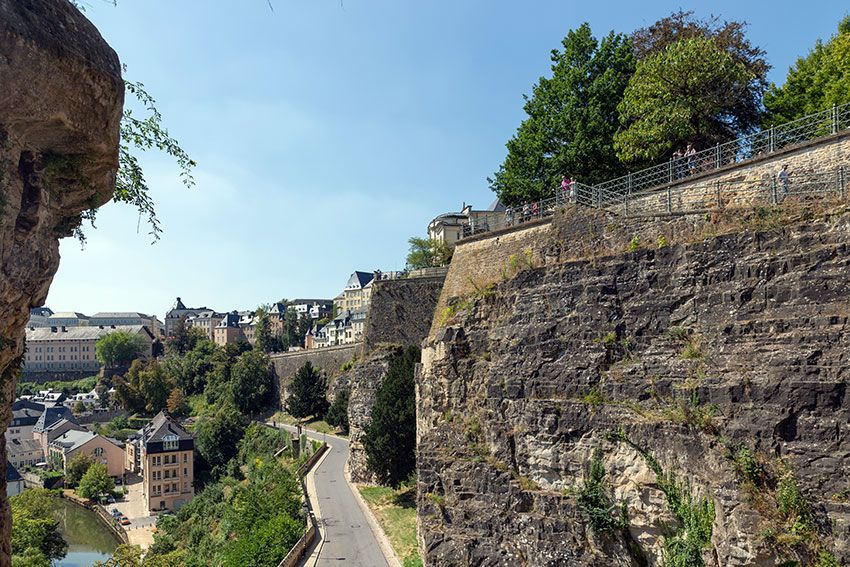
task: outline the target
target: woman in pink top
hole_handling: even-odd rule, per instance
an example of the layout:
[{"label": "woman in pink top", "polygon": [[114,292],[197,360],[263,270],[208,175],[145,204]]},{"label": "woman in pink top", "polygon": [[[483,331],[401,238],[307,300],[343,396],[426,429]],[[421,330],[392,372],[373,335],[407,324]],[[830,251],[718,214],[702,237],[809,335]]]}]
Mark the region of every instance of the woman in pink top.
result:
[{"label": "woman in pink top", "polygon": [[562,175],[561,188],[562,193],[562,197],[565,202],[573,202],[573,180],[565,175]]}]

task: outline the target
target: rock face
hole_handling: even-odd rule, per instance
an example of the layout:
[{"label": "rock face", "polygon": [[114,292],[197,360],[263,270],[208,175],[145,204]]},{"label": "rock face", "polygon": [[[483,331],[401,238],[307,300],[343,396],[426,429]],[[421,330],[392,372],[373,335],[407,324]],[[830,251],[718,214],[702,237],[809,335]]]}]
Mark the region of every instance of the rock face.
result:
[{"label": "rock face", "polygon": [[391,359],[401,353],[404,347],[414,346],[418,348],[428,334],[445,277],[435,276],[376,281],[373,288],[370,307],[365,325],[362,357],[351,371],[341,376],[337,383],[350,387],[350,396],[348,409],[350,432],[350,454],[348,464],[351,477],[354,482],[373,483],[376,479],[372,471],[368,469],[363,444],[364,431],[371,421],[371,414],[377,393],[388,371]]},{"label": "rock face", "polygon": [[372,483],[376,480],[374,474],[368,469],[363,444],[364,430],[371,421],[371,410],[374,405],[377,392],[381,385],[388,371],[391,359],[401,353],[401,347],[389,346],[376,349],[364,358],[349,372],[345,374],[345,378],[350,383],[349,416],[349,428],[350,449],[348,465],[351,478],[353,482],[366,483]]},{"label": "rock face", "polygon": [[[698,219],[616,221],[572,210],[549,226],[519,233],[456,251],[436,321],[422,354],[422,368],[417,379],[419,548],[427,565],[661,565],[664,546],[677,537],[691,538],[668,495],[677,490],[690,506],[705,498],[709,530],[706,541],[695,548],[705,566],[776,566],[789,559],[813,566],[821,552],[832,552],[842,564],[850,561],[850,404],[847,393],[850,349],[850,212],[823,214],[803,207],[795,213],[760,211]],[[607,518],[622,518],[619,502],[626,508],[625,529],[591,530],[585,485],[592,462],[604,466],[604,491],[612,503]],[[500,245],[523,253],[489,271],[490,279],[461,290],[464,274],[481,275]],[[801,490],[790,511],[786,504],[795,484]]]},{"label": "rock face", "polygon": [[[43,304],[59,262],[58,238],[70,235],[80,221],[80,212],[103,205],[112,195],[117,167],[118,129],[122,111],[124,92],[119,59],[93,26],[67,0],[0,0],[0,179],[0,460],[5,470],[5,429],[9,422],[16,381],[14,370],[24,350],[24,329],[31,307]],[[0,482],[0,566],[9,565],[9,514],[4,477]]]}]

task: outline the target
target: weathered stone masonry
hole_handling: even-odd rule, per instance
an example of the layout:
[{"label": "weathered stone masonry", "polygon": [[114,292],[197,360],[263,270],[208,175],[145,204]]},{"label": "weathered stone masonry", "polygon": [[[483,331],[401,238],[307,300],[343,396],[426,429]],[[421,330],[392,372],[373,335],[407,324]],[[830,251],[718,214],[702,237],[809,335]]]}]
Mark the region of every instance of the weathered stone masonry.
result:
[{"label": "weathered stone masonry", "polygon": [[[693,488],[693,494],[711,497],[716,513],[711,541],[703,556],[710,566],[776,565],[787,559],[811,560],[804,548],[785,548],[764,535],[778,523],[755,508],[726,453],[726,444],[745,446],[769,462],[787,461],[815,515],[822,544],[842,562],[850,561],[850,502],[844,496],[850,489],[850,399],[846,396],[850,346],[850,212],[827,213],[805,208],[799,211],[772,211],[769,218],[745,211],[695,218],[613,220],[598,212],[571,210],[548,224],[458,245],[440,305],[455,305],[429,337],[417,386],[420,549],[427,565],[639,565],[636,554],[650,565],[658,565],[664,535],[676,523],[646,461],[630,447],[611,438],[618,430]],[[591,533],[571,491],[580,485],[595,449],[600,449],[613,496],[626,502],[629,514],[629,537],[640,551],[628,550],[625,539]],[[711,406],[710,430],[676,417],[683,406],[705,412]],[[504,253],[524,255],[531,250],[529,263],[509,266]],[[636,252],[626,251],[634,233],[645,243]]]}]

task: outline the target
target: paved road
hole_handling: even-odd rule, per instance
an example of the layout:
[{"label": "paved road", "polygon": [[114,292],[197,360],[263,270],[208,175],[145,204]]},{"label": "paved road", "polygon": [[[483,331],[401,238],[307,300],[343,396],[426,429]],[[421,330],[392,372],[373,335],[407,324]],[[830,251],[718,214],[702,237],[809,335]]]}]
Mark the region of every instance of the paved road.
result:
[{"label": "paved road", "polygon": [[329,446],[329,452],[314,473],[319,510],[315,511],[320,523],[324,525],[324,540],[316,543],[317,554],[308,555],[307,566],[330,566],[387,567],[388,565],[379,545],[344,476],[344,469],[348,456],[348,441],[340,438],[328,436],[304,430],[308,437],[319,440],[326,440]]}]

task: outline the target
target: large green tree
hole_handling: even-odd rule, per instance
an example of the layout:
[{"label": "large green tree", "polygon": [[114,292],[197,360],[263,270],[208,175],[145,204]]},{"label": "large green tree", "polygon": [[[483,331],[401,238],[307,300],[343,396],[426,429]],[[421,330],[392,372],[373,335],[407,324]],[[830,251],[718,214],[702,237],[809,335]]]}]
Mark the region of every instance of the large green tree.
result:
[{"label": "large green tree", "polygon": [[256,413],[266,408],[269,404],[274,384],[274,380],[269,357],[263,352],[256,350],[251,350],[240,355],[231,370],[231,391],[233,401],[237,409],[244,413]]},{"label": "large green tree", "polygon": [[408,239],[409,247],[409,252],[407,258],[407,267],[410,269],[418,269],[441,266],[445,266],[450,263],[453,253],[453,248],[448,245],[444,240],[416,237],[412,237]]},{"label": "large green tree", "polygon": [[390,361],[388,372],[376,394],[375,403],[371,412],[371,421],[365,430],[364,447],[367,458],[367,465],[377,476],[380,482],[392,486],[397,486],[408,479],[415,469],[416,421],[414,378],[415,365],[420,361],[420,351],[414,347],[410,347]]},{"label": "large green tree", "polygon": [[144,342],[141,336],[137,334],[121,331],[116,331],[103,336],[96,341],[95,348],[95,354],[98,361],[107,366],[114,366],[128,364],[143,354],[145,349]]},{"label": "large green tree", "polygon": [[65,467],[65,475],[64,482],[66,486],[73,487],[78,484],[85,473],[94,462],[94,459],[89,455],[82,452],[77,452],[67,463]]},{"label": "large green tree", "polygon": [[593,36],[590,25],[586,23],[569,32],[562,42],[563,50],[552,50],[552,76],[540,78],[530,98],[526,97],[524,109],[528,116],[507,144],[508,155],[490,183],[504,204],[513,205],[535,199],[552,197],[562,175],[573,176],[583,182],[593,184],[620,174],[625,171],[614,151],[613,138],[618,126],[617,108],[634,69],[635,60],[629,39],[624,35],[611,32],[600,41]]},{"label": "large green tree", "polygon": [[18,495],[12,497],[10,501],[12,516],[11,545],[13,552],[13,565],[50,565],[51,561],[64,557],[68,546],[60,534],[58,524],[53,516],[55,501],[49,490],[36,488],[29,489]]},{"label": "large green tree", "polygon": [[98,462],[93,462],[80,480],[77,491],[81,497],[92,499],[111,491],[114,487],[114,480],[108,474],[107,468],[105,464]]},{"label": "large green tree", "polygon": [[327,383],[323,375],[308,362],[299,368],[288,389],[289,396],[286,401],[286,411],[294,417],[302,418],[312,416],[324,416],[328,407],[326,396],[327,388]]},{"label": "large green tree", "polygon": [[348,409],[350,397],[350,388],[345,387],[339,390],[336,395],[333,402],[327,412],[324,420],[330,425],[334,427],[338,427],[340,431],[343,435],[348,435],[349,431],[349,426]]},{"label": "large green tree", "polygon": [[766,125],[773,125],[826,109],[832,105],[850,103],[850,15],[840,22],[837,33],[825,43],[819,40],[809,54],[800,58],[789,70],[785,84],[779,87],[773,84],[764,97],[764,102],[767,112]]},{"label": "large green tree", "polygon": [[627,126],[615,135],[615,145],[622,161],[638,163],[659,160],[668,154],[672,148],[690,142],[700,149],[730,140],[753,129],[758,124],[738,114],[742,99],[751,96],[750,84],[754,78],[745,66],[719,47],[712,39],[698,37],[679,41],[640,61],[619,106],[621,120]]},{"label": "large green tree", "polygon": [[240,413],[228,400],[200,416],[194,430],[196,447],[209,466],[213,468],[224,466],[232,458],[237,454],[237,444],[243,436],[246,425],[245,420]]}]

